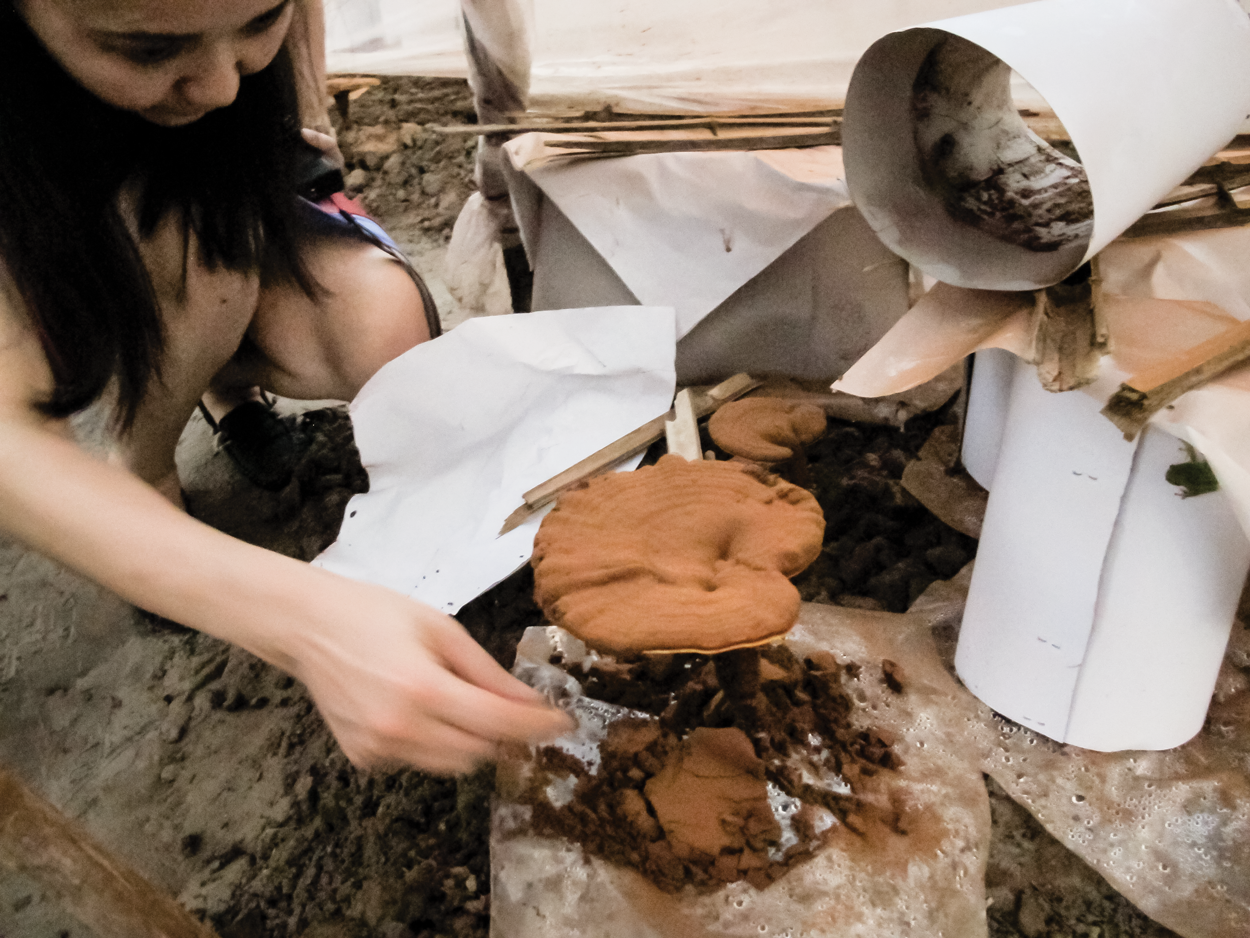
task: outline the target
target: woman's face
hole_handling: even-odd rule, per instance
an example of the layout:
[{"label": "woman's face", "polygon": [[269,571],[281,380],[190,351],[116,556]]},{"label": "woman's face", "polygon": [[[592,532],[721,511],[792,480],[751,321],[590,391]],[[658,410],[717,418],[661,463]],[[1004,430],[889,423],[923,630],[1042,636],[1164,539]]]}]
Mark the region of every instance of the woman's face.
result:
[{"label": "woman's face", "polygon": [[292,16],[292,0],[18,0],[18,10],[61,66],[90,92],[106,102],[163,126],[180,126],[194,122],[212,110],[231,104],[237,94],[240,76],[261,70],[274,58],[284,39]]}]

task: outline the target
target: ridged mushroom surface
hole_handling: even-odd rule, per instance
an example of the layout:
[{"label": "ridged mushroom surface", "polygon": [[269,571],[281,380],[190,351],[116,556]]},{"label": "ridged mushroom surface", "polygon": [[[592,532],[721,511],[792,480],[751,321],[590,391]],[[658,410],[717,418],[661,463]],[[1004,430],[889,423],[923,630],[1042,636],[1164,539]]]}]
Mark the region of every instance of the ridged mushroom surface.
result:
[{"label": "ridged mushroom surface", "polygon": [[772,397],[753,397],[730,402],[719,409],[709,418],[708,431],[714,442],[729,454],[763,463],[777,463],[791,458],[796,448],[809,444],[824,435],[827,423],[826,415],[822,409],[812,404]]},{"label": "ridged mushroom surface", "polygon": [[652,467],[597,477],[584,488],[566,494],[544,520],[536,537],[533,559],[536,599],[550,620],[597,649],[609,652],[676,651],[716,652],[762,644],[784,635],[797,619],[801,598],[789,579],[803,570],[819,556],[825,524],[821,509],[810,493],[769,474],[735,463],[687,460],[668,454]]}]

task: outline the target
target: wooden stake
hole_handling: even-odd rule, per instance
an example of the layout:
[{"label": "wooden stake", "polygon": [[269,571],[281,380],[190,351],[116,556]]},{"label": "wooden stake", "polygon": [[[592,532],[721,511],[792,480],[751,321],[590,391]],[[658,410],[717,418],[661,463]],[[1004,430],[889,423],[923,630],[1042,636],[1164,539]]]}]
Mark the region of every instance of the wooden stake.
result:
[{"label": "wooden stake", "polygon": [[54,806],[33,792],[9,772],[0,767],[0,866],[22,873],[59,898],[69,912],[98,938],[215,938],[215,932],[197,921],[170,896],[159,890],[59,812]]},{"label": "wooden stake", "polygon": [[1183,394],[1198,387],[1234,367],[1250,360],[1250,322],[1243,322],[1214,337],[1130,378],[1111,398],[1101,412],[1124,433],[1125,439],[1132,441],[1153,415],[1173,402]]}]

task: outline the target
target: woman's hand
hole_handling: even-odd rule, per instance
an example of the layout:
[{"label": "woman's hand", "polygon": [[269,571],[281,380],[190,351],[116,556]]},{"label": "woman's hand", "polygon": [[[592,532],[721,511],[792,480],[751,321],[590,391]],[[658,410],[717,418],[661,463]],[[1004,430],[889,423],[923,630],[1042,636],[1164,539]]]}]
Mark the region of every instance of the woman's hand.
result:
[{"label": "woman's hand", "polygon": [[303,680],[350,761],[363,768],[405,764],[436,773],[460,773],[493,756],[502,744],[530,743],[549,739],[572,728],[571,718],[550,706],[541,695],[507,673],[449,616],[388,590],[343,579],[315,568],[308,568],[321,582],[313,601],[323,613],[303,627],[290,650],[294,661],[291,672]]},{"label": "woman's hand", "polygon": [[14,368],[0,371],[0,527],[35,549],[88,576],[138,606],[241,646],[304,681],[349,759],[361,766],[409,765],[437,773],[464,772],[508,743],[525,743],[553,737],[571,728],[571,719],[506,672],[450,617],[387,589],[354,581],[241,541],[188,517],[134,476],[85,453],[40,416],[21,416],[21,406],[7,405],[4,390],[22,361],[9,359]]}]

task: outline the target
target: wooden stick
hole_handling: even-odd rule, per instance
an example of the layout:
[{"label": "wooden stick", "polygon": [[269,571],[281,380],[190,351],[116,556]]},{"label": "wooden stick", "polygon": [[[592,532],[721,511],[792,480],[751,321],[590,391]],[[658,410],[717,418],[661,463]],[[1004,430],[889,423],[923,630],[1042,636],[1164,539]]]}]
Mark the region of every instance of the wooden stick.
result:
[{"label": "wooden stick", "polygon": [[699,461],[703,458],[697,420],[694,411],[691,390],[687,388],[677,392],[672,415],[666,418],[665,427],[665,437],[669,453],[679,455],[688,461]]},{"label": "wooden stick", "polygon": [[1133,440],[1153,415],[1188,391],[1196,388],[1234,367],[1250,360],[1250,322],[1243,322],[1177,355],[1130,378],[1111,398],[1101,412],[1123,432],[1127,440]]},{"label": "wooden stick", "polygon": [[1097,375],[1102,354],[1106,351],[1106,328],[1097,309],[1096,303],[1102,284],[1091,261],[1087,271],[1084,267],[1063,282],[1035,292],[1036,308],[1033,362],[1038,366],[1039,378],[1046,391],[1063,392],[1082,387],[1092,382]]},{"label": "wooden stick", "polygon": [[581,141],[549,141],[547,147],[568,150],[568,157],[616,157],[649,153],[716,151],[743,151],[765,149],[780,149],[840,144],[841,136],[839,131],[823,130],[802,134],[762,135],[745,135],[699,139],[660,139]]},{"label": "wooden stick", "polygon": [[1143,237],[1222,228],[1239,227],[1250,224],[1250,208],[1245,209],[1221,210],[1195,215],[1168,212],[1146,215],[1125,231],[1122,237]]},{"label": "wooden stick", "polygon": [[[665,435],[666,414],[652,420],[613,443],[525,493],[523,497],[524,503],[506,519],[499,533],[504,534],[514,529],[563,492],[594,476],[606,471],[625,459],[642,452]],[[691,388],[692,407],[697,419],[707,416],[723,404],[735,399],[760,386],[764,382],[745,374],[738,374],[709,389]]]},{"label": "wooden stick", "polygon": [[9,772],[0,767],[0,865],[33,878],[40,887],[56,895],[69,911],[98,938],[215,938],[215,932],[197,921],[178,903],[116,857]]},{"label": "wooden stick", "polygon": [[707,119],[722,120],[728,119],[785,118],[828,119],[841,117],[845,110],[841,108],[832,108],[809,110],[768,110],[712,112],[692,113],[688,112],[674,113],[615,111],[610,107],[594,111],[574,111],[534,110],[511,112],[505,116],[518,122],[542,120],[557,121],[575,121],[613,123],[633,121],[647,121],[666,122]]},{"label": "wooden stick", "polygon": [[821,123],[810,118],[792,117],[772,117],[746,118],[731,117],[727,118],[701,118],[666,120],[612,121],[582,121],[567,123],[541,122],[519,122],[515,124],[473,124],[434,126],[428,129],[438,133],[451,135],[460,134],[484,135],[502,133],[544,132],[549,133],[583,133],[625,131],[647,131],[677,129],[709,129],[714,131],[721,127],[781,126],[828,127],[833,120]]}]

